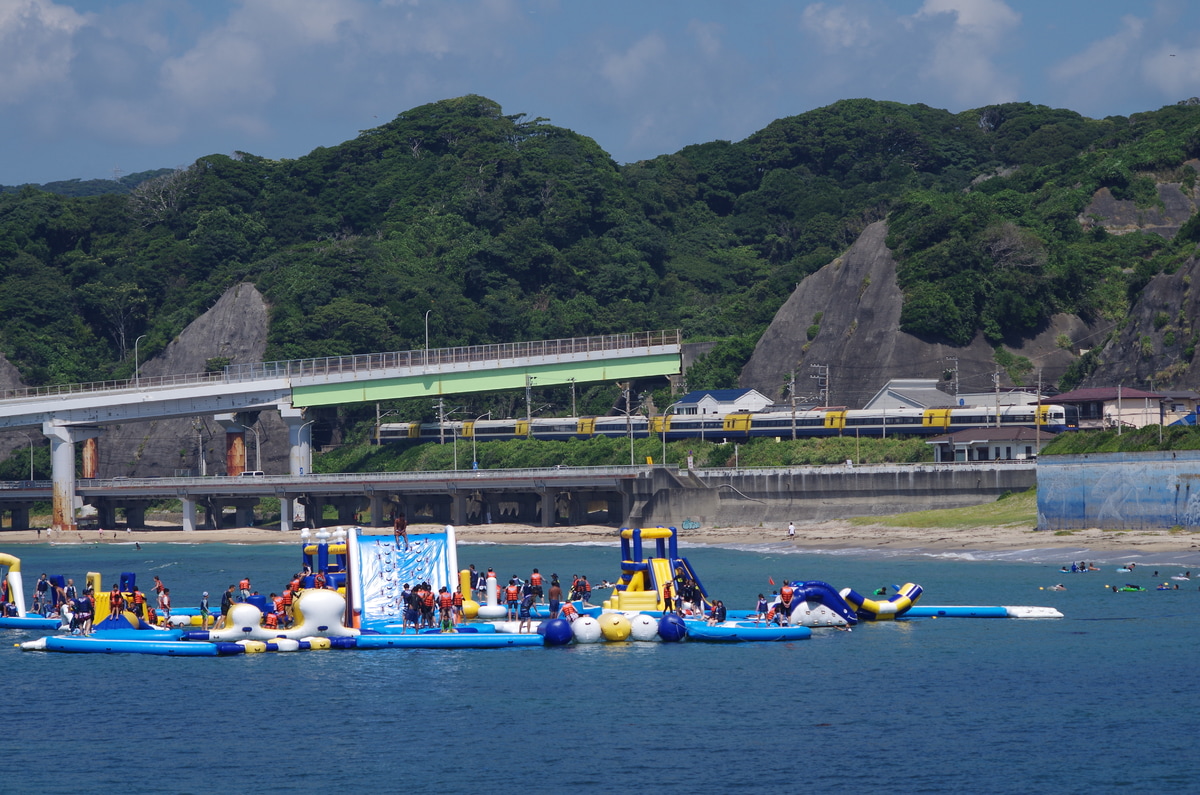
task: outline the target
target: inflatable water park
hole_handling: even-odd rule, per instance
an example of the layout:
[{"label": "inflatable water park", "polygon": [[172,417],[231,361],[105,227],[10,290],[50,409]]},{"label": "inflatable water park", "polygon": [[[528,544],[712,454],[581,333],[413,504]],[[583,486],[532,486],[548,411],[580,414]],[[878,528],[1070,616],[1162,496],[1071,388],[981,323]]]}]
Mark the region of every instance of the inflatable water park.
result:
[{"label": "inflatable water park", "polygon": [[590,584],[561,584],[554,574],[548,582],[536,569],[528,581],[459,569],[455,528],[448,524],[441,532],[402,535],[355,526],[300,531],[299,572],[282,596],[270,598],[251,591],[248,579],[229,589],[223,609],[165,609],[156,609],[148,597],[164,590],[161,581],[141,590],[134,572],[123,572],[109,592],[104,591],[100,572],[88,572],[82,590],[62,575],[43,576],[34,589],[36,609],[26,609],[20,559],[0,553],[4,609],[0,628],[51,629],[56,633],[17,644],[22,650],[77,653],[130,653],[175,656],[227,656],[268,652],[346,649],[459,649],[643,642],[771,642],[807,640],[816,631],[847,631],[860,624],[932,617],[997,618],[1060,618],[1055,608],[1024,606],[919,606],[923,588],[909,582],[866,595],[817,580],[784,581],[770,600],[761,598],[755,610],[731,610],[708,592],[695,568],[680,552],[675,527],[620,528],[620,575],[597,605],[589,600]]}]

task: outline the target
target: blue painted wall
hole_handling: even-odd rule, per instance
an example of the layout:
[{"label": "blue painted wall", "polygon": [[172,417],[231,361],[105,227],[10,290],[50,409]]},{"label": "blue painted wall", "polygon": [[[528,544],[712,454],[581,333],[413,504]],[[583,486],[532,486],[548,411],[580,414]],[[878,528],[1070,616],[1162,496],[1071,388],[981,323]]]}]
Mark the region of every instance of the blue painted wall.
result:
[{"label": "blue painted wall", "polygon": [[1113,453],[1067,456],[1042,456],[1037,465],[1039,529],[1047,530],[1097,528],[1108,529],[1168,529],[1176,527],[1200,530],[1200,451]]}]

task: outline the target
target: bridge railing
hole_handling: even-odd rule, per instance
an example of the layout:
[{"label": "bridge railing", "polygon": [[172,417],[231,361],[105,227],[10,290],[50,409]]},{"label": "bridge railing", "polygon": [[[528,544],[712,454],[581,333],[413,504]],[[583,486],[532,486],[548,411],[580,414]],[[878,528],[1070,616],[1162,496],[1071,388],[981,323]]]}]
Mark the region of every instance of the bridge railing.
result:
[{"label": "bridge railing", "polygon": [[508,343],[342,356],[257,363],[233,364],[224,369],[229,382],[277,378],[298,378],[382,370],[411,369],[486,362],[503,362],[531,358],[552,358],[585,353],[654,347],[681,344],[681,333],[675,330],[538,341]]},{"label": "bridge railing", "polygon": [[516,360],[523,358],[564,356],[573,354],[677,345],[681,344],[681,331],[668,330],[552,340],[367,354],[229,365],[220,372],[151,376],[141,376],[135,379],[52,385],[0,390],[0,400],[66,396],[104,391],[147,390],[219,383],[243,383],[249,381],[320,376],[405,368],[422,368],[451,364]]}]

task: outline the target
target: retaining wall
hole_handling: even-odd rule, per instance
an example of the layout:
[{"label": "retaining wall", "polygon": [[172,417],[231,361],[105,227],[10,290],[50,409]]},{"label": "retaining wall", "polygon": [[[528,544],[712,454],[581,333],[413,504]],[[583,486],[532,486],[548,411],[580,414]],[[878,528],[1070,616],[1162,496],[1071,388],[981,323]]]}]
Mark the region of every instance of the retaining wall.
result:
[{"label": "retaining wall", "polygon": [[1107,529],[1167,529],[1179,527],[1191,530],[1200,529],[1200,451],[1113,453],[1042,457],[1038,464],[1038,529],[1051,530],[1082,529],[1096,527]]},{"label": "retaining wall", "polygon": [[706,526],[748,526],[837,519],[855,516],[876,516],[902,512],[968,506],[992,501],[1006,492],[1020,492],[1036,486],[1036,465],[1032,462],[975,462],[967,464],[801,467],[783,469],[682,472],[677,476],[663,470],[636,482],[629,523],[681,525],[688,520]]}]

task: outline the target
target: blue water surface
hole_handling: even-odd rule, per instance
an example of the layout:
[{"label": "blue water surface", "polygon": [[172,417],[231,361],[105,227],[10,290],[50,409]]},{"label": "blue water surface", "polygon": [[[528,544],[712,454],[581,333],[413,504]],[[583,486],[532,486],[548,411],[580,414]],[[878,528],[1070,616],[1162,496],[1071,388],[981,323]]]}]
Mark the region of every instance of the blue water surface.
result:
[{"label": "blue water surface", "polygon": [[[10,645],[42,634],[1,629],[0,668],[6,730],[0,734],[0,792],[175,792],[248,791],[478,792],[495,790],[691,792],[766,791],[1027,793],[1192,791],[1200,771],[1193,745],[1200,729],[1196,652],[1200,646],[1200,576],[1177,590],[1114,594],[1107,586],[1133,581],[1149,587],[1184,569],[1166,557],[1144,572],[1117,574],[1118,560],[1103,561],[1101,573],[1062,575],[1052,555],[1026,555],[1024,560],[968,560],[927,555],[813,554],[778,548],[684,548],[712,596],[748,609],[772,579],[818,579],[863,591],[913,580],[926,589],[922,604],[1027,604],[1056,606],[1068,616],[1061,620],[927,619],[861,626],[850,632],[818,630],[809,641],[775,644],[604,644],[553,649],[336,651],[212,658],[30,653]],[[262,593],[281,589],[301,562],[297,544],[263,546],[148,544],[16,548],[28,584],[43,571],[82,579],[87,570],[103,572],[106,588],[121,571],[135,571],[142,588],[161,575],[178,606],[191,606],[206,589],[216,604],[221,590],[246,575]],[[593,583],[619,575],[619,550],[614,546],[461,546],[459,562],[509,575],[586,573]],[[1065,592],[1038,590],[1063,581]]]}]

